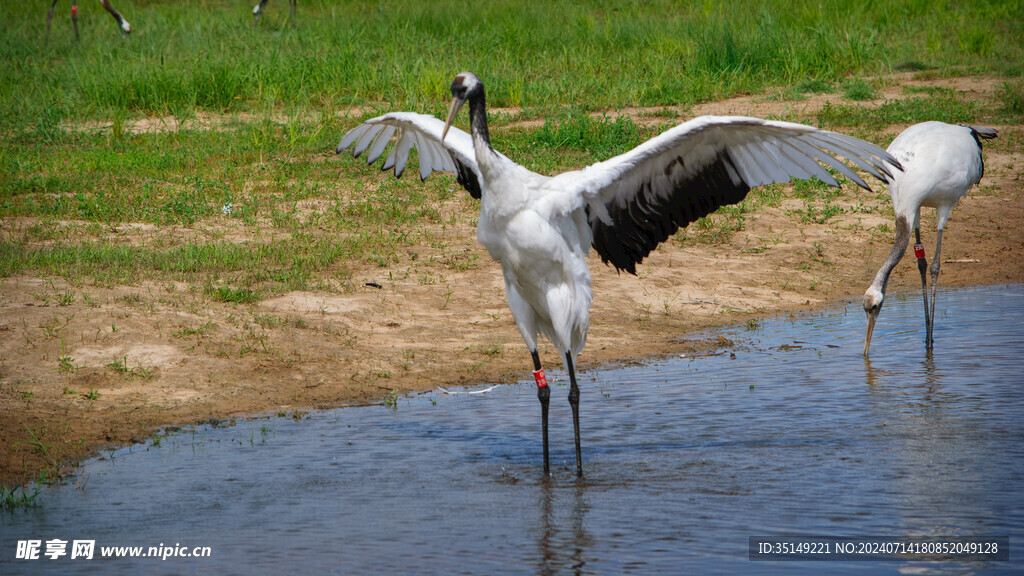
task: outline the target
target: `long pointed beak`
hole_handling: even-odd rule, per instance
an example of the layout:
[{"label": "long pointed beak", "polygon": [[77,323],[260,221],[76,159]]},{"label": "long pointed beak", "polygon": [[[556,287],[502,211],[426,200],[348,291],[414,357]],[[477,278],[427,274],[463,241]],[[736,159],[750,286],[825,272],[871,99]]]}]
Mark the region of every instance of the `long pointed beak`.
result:
[{"label": "long pointed beak", "polygon": [[875,324],[878,314],[869,312],[867,314],[867,323],[864,342],[863,354],[866,358],[869,354],[869,348]]},{"label": "long pointed beak", "polygon": [[466,101],[457,97],[453,97],[450,105],[449,110],[442,134],[442,142],[443,142],[450,127],[457,114]]}]

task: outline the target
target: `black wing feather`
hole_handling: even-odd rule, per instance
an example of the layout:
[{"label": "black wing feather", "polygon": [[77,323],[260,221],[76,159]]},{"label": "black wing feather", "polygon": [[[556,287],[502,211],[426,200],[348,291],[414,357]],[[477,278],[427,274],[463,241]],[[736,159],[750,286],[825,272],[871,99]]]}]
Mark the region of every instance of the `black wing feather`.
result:
[{"label": "black wing feather", "polygon": [[470,193],[471,197],[480,200],[482,194],[481,187],[475,172],[472,168],[467,166],[461,162],[452,154],[452,158],[457,168],[457,182],[461,185]]},{"label": "black wing feather", "polygon": [[[978,147],[980,153],[983,149],[982,139],[993,139],[997,137],[998,133],[996,129],[980,126],[971,126],[963,124],[959,125],[969,129]],[[982,159],[981,168],[981,176],[984,176],[984,163]]]},{"label": "black wing feather", "polygon": [[[612,202],[606,205],[612,222],[607,224],[587,211],[588,218],[593,234],[592,244],[604,263],[636,275],[635,267],[661,243],[682,227],[712,213],[720,207],[741,202],[751,188],[742,182],[736,183],[730,175],[738,172],[728,151],[724,150],[715,161],[688,177],[680,177],[672,182],[673,189],[669,195],[661,197],[650,193],[648,180],[632,202],[621,207]],[[665,169],[666,176],[683,173],[685,169],[677,171],[671,162]],[[682,165],[686,160],[679,156],[675,161]]]}]

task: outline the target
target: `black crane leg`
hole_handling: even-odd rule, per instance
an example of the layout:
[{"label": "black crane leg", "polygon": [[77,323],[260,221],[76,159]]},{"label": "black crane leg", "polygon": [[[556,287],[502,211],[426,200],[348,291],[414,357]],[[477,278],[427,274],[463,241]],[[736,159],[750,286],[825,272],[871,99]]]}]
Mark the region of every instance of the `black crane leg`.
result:
[{"label": "black crane leg", "polygon": [[928,314],[928,319],[926,341],[926,349],[930,352],[933,348],[933,339],[935,320],[935,308],[937,296],[937,283],[941,265],[941,249],[942,229],[938,229],[937,234],[936,247],[930,271],[931,275],[930,300]]},{"label": "black crane leg", "polygon": [[72,5],[72,20],[75,36],[75,40],[78,41],[80,40],[77,22],[78,21],[77,12],[77,2],[73,0]]},{"label": "black crane leg", "polygon": [[581,450],[579,416],[579,407],[580,391],[577,384],[573,360],[571,352],[566,352],[566,362],[570,378],[570,390],[568,398],[572,409],[574,430],[574,436],[576,457],[577,477],[583,477]]},{"label": "black crane leg", "polygon": [[46,34],[45,39],[48,44],[48,39],[50,32],[51,23],[53,15],[54,8],[58,0],[54,0],[50,7],[47,13],[46,30]]},{"label": "black crane leg", "polygon": [[930,308],[927,287],[927,277],[928,267],[923,245],[921,243],[919,227],[915,231],[915,242],[914,249],[919,271],[921,276],[926,325],[926,349],[931,349],[931,340],[932,330]]},{"label": "black crane leg", "polygon": [[541,366],[539,356],[536,350],[531,351],[535,369],[534,374],[538,389],[538,398],[541,404],[542,412],[541,416],[542,426],[543,464],[544,476],[550,475],[549,458],[548,420],[550,392],[550,388],[547,383],[543,370]]}]

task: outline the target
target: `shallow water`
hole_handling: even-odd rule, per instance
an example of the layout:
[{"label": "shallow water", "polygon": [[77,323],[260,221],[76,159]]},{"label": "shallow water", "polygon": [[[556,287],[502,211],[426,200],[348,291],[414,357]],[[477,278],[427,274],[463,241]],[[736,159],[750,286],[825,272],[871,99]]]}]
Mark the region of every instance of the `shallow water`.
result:
[{"label": "shallow water", "polygon": [[[539,409],[532,383],[502,386],[481,394],[436,392],[398,400],[396,408],[377,406],[314,412],[298,422],[290,418],[253,419],[222,428],[204,427],[172,434],[156,445],[129,447],[86,464],[76,485],[43,490],[40,507],[0,513],[0,574],[106,572],[214,574],[252,573],[557,574],[802,573],[1022,573],[1020,548],[1024,529],[1024,394],[1019,359],[1024,350],[1024,285],[939,291],[934,357],[925,355],[919,294],[891,295],[876,327],[870,363],[861,355],[864,315],[858,303],[820,315],[763,321],[755,331],[740,327],[724,333],[736,345],[715,356],[673,359],[643,366],[595,370],[582,374],[581,420],[586,480],[575,480],[567,388],[560,373],[552,372],[552,480],[541,480]],[[1008,561],[773,562],[748,560],[748,536],[933,537],[1009,536],[1012,550]],[[18,539],[68,540],[95,540],[95,558],[14,560]],[[210,558],[100,558],[100,546],[210,546]]]}]

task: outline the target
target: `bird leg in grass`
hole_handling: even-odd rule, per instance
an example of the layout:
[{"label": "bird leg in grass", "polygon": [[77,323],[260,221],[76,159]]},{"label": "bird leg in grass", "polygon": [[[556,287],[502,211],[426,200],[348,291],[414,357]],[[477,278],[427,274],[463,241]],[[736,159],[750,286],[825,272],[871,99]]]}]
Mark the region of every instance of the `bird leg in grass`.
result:
[{"label": "bird leg in grass", "polygon": [[541,404],[542,412],[541,416],[542,426],[543,464],[544,475],[546,476],[550,474],[549,463],[548,421],[550,390],[540,362],[539,356],[536,350],[531,351],[535,369],[534,374],[538,389],[538,398]]},{"label": "bird leg in grass", "polygon": [[[47,43],[50,33],[51,22],[53,17],[53,12],[58,0],[54,0],[47,13],[46,32],[45,39]],[[73,2],[71,12],[76,41],[79,40],[79,33],[77,23],[77,2]]]},{"label": "bird leg in grass", "polygon": [[75,40],[79,41],[80,38],[77,23],[78,18],[77,17],[77,2],[72,2],[72,9],[71,13],[73,26],[75,35]]},{"label": "bird leg in grass", "polygon": [[583,477],[581,453],[580,431],[579,420],[579,404],[580,392],[576,380],[575,370],[573,365],[572,352],[566,352],[566,362],[570,378],[570,391],[568,397],[570,405],[572,409],[574,430],[575,449],[576,453],[577,477]]},{"label": "bird leg in grass", "polygon": [[915,228],[915,241],[914,250],[922,282],[922,292],[924,304],[926,327],[926,348],[930,348],[932,328],[926,275],[928,266],[923,245],[921,241],[919,228]]},{"label": "bird leg in grass", "polygon": [[933,337],[935,308],[937,285],[937,280],[939,275],[941,262],[940,254],[941,252],[941,240],[943,231],[940,227],[937,231],[937,237],[935,254],[930,268],[931,278],[931,300],[929,304],[928,317],[928,321],[926,333],[926,349],[931,350],[933,346]]},{"label": "bird leg in grass", "polygon": [[48,41],[53,13],[54,8],[58,0],[53,0],[53,2],[47,13],[46,30],[46,35],[45,37],[47,43]]},{"label": "bird leg in grass", "polygon": [[[128,38],[131,30],[130,25],[116,9],[112,7],[108,0],[100,0],[100,4],[108,11],[118,24],[125,38]],[[80,39],[78,26],[77,7],[77,1],[73,0],[72,4],[71,15],[76,41]],[[46,41],[48,41],[53,13],[54,8],[59,0],[54,0],[50,8],[47,13],[46,36]]]}]

